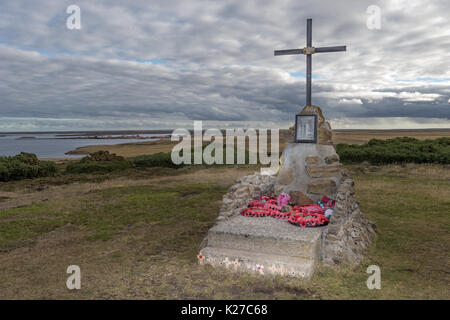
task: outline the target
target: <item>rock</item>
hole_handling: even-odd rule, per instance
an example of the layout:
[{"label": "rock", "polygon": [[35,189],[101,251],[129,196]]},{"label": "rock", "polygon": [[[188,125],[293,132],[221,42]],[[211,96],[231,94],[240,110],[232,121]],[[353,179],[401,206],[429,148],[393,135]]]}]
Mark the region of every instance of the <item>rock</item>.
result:
[{"label": "rock", "polygon": [[279,172],[278,178],[277,182],[280,184],[285,185],[291,184],[293,182],[294,178],[294,169],[292,168],[281,168]]},{"label": "rock", "polygon": [[325,121],[322,111],[319,107],[313,105],[309,105],[304,107],[300,113],[301,114],[313,114],[317,115],[318,122],[317,125],[317,141],[320,145],[321,144],[333,145],[332,138],[332,132],[331,127],[329,123]]},{"label": "rock", "polygon": [[333,163],[335,164],[323,165],[325,166],[315,165],[308,165],[306,166],[307,170],[309,176],[315,178],[325,178],[336,177],[340,175],[340,173],[342,166],[340,163]]},{"label": "rock", "polygon": [[369,168],[370,167],[370,163],[368,161],[364,161],[360,163],[360,166],[364,168]]},{"label": "rock", "polygon": [[319,164],[321,160],[322,159],[318,156],[307,156],[305,160],[306,164],[310,165],[315,164]]},{"label": "rock", "polygon": [[308,186],[307,192],[310,193],[322,195],[332,196],[337,192],[335,180],[327,179],[325,180],[316,180],[309,183]]},{"label": "rock", "polygon": [[340,229],[339,226],[335,225],[330,225],[328,228],[328,233],[332,235],[336,235],[338,234]]},{"label": "rock", "polygon": [[235,191],[236,198],[237,197],[245,197],[252,193],[251,192],[253,188],[249,185],[246,183],[244,183],[243,186],[242,186]]},{"label": "rock", "polygon": [[310,204],[314,203],[314,201],[303,193],[304,192],[292,190],[294,191],[290,191],[289,194],[293,203],[297,203],[299,205],[303,205]]},{"label": "rock", "polygon": [[222,221],[241,213],[239,212],[248,205],[249,201],[256,198],[262,194],[272,195],[274,190],[274,185],[276,180],[276,176],[261,175],[260,173],[255,173],[255,174],[246,176],[236,180],[235,184],[229,188],[227,193],[223,197],[222,204],[217,221]]},{"label": "rock", "polygon": [[229,205],[233,200],[228,197],[223,197],[222,203],[226,205]]},{"label": "rock", "polygon": [[328,164],[332,164],[340,161],[340,158],[338,154],[336,154],[329,156],[325,157],[325,163]]},{"label": "rock", "polygon": [[373,223],[367,220],[359,208],[353,189],[354,182],[351,178],[346,177],[337,190],[335,212],[330,220],[324,241],[326,245],[324,246],[321,254],[324,265],[329,266],[343,263],[354,264],[359,264],[363,259],[365,250],[367,249],[375,234]]},{"label": "rock", "polygon": [[275,185],[274,190],[274,195],[277,196],[283,192],[284,192],[285,186],[281,185],[277,185],[279,184]]}]

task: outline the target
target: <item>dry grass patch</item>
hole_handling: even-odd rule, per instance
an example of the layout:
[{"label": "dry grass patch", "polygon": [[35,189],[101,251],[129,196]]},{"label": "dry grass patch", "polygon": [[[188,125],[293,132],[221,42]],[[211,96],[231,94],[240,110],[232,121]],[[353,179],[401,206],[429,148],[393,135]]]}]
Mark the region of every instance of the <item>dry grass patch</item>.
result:
[{"label": "dry grass patch", "polygon": [[78,148],[67,153],[70,154],[86,154],[84,155],[102,150],[108,151],[127,158],[134,157],[140,155],[152,154],[162,152],[166,153],[171,151],[173,147],[178,142],[173,142],[169,139],[163,139],[156,141],[151,141],[131,143],[127,143],[111,145],[90,145]]}]

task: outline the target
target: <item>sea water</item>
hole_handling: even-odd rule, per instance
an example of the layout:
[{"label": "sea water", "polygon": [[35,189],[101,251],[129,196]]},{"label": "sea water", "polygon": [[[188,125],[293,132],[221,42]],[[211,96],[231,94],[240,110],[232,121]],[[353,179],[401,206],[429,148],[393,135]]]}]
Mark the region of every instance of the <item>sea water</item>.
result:
[{"label": "sea water", "polygon": [[[67,152],[83,146],[92,145],[109,145],[134,142],[153,141],[158,139],[91,139],[79,136],[75,139],[67,139],[67,136],[63,137],[53,134],[41,134],[37,133],[23,134],[18,134],[0,134],[0,156],[10,156],[15,155],[21,152],[34,153],[40,158],[77,158],[85,156],[83,155],[72,155],[64,154]],[[157,136],[161,134],[144,134],[145,137]]]}]

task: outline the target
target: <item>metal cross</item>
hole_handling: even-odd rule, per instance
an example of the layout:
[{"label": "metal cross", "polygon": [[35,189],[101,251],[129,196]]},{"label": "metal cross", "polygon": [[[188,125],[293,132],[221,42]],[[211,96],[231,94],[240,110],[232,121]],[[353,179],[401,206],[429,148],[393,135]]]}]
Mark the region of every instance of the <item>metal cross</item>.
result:
[{"label": "metal cross", "polygon": [[306,105],[311,105],[311,83],[312,61],[312,54],[316,53],[331,52],[346,51],[346,46],[321,47],[312,47],[312,19],[307,19],[307,44],[305,48],[301,49],[275,50],[274,53],[275,56],[279,55],[306,54],[307,63],[306,86]]}]

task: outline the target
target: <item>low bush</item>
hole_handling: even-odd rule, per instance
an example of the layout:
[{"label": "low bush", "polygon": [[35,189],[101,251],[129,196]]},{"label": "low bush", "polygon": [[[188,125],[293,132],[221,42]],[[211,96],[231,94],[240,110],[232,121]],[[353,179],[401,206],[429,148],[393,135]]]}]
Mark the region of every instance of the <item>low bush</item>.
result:
[{"label": "low bush", "polygon": [[97,151],[83,158],[79,161],[71,163],[67,166],[66,171],[68,173],[108,173],[114,171],[120,170],[124,170],[132,167],[134,165],[129,161],[124,159],[124,158],[113,153],[112,154],[107,151]]},{"label": "low bush", "polygon": [[107,173],[119,170],[124,170],[132,167],[132,165],[129,161],[124,160],[124,161],[107,162],[91,161],[83,161],[70,163],[67,167],[66,170],[67,173]]},{"label": "low bush", "polygon": [[182,164],[178,165],[173,163],[170,152],[166,153],[160,152],[161,153],[157,153],[149,155],[143,155],[132,158],[132,161],[135,166],[139,168],[150,167],[160,167],[175,168],[179,168],[185,166]]},{"label": "low bush", "polygon": [[87,156],[81,159],[81,162],[88,162],[92,161],[103,162],[115,162],[124,161],[125,159],[124,157],[116,155],[115,153],[111,153],[108,151],[101,150],[96,152],[91,153]]},{"label": "low bush", "polygon": [[[159,153],[148,155],[143,155],[132,158],[131,160],[136,167],[141,168],[156,167],[179,168],[189,165],[197,165],[194,163],[195,153],[193,147],[191,150],[191,159],[190,164],[177,164],[173,163],[170,152],[166,153]],[[226,156],[228,152],[234,152],[234,164],[238,163],[237,162],[237,150],[235,146],[234,150],[232,149],[227,149],[224,147],[222,151],[222,164],[211,164],[214,166],[221,166],[226,164]],[[248,150],[244,150],[243,155],[244,163],[249,164],[250,154]],[[203,145],[201,153],[205,152],[206,145]],[[215,156],[215,152],[213,150],[212,154],[213,158]],[[202,157],[202,165],[206,165]],[[180,151],[180,157],[182,157],[182,151]],[[258,157],[256,154],[256,160]]]},{"label": "low bush", "polygon": [[450,138],[444,137],[432,140],[420,140],[409,137],[401,137],[397,138],[384,140],[376,139],[372,139],[366,143],[361,145],[355,144],[337,144],[336,150],[340,157],[342,163],[358,163],[367,161],[374,165],[380,165],[394,163],[400,164],[403,163],[427,163],[450,164]]},{"label": "low bush", "polygon": [[55,163],[48,161],[40,161],[35,154],[27,153],[23,152],[15,156],[9,157],[0,157],[0,181],[20,180],[23,179],[33,178],[49,176],[54,176],[58,171],[57,165]]}]

